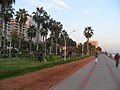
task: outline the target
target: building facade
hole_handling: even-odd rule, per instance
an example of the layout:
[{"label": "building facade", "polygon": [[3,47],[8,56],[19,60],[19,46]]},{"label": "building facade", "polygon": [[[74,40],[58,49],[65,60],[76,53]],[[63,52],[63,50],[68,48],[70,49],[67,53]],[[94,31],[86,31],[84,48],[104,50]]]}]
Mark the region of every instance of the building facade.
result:
[{"label": "building facade", "polygon": [[97,40],[93,40],[88,42],[91,43],[93,46],[94,44],[97,49],[98,45],[98,41]]}]

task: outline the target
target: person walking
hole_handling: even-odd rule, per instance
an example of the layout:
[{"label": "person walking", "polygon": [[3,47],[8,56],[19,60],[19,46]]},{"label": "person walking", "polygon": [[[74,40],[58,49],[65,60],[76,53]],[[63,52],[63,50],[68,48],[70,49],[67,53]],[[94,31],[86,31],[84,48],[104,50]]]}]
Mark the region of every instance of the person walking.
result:
[{"label": "person walking", "polygon": [[95,64],[99,63],[98,62],[98,53],[95,53]]},{"label": "person walking", "polygon": [[118,53],[116,53],[116,55],[114,57],[116,63],[116,67],[118,67],[119,63],[119,61],[120,57]]}]

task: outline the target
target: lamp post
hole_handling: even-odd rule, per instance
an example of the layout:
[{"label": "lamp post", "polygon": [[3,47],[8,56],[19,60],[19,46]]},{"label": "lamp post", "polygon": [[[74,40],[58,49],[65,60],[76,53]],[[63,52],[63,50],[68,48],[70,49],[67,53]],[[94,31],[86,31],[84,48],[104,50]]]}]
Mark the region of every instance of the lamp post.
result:
[{"label": "lamp post", "polygon": [[[65,44],[64,51],[64,61],[66,61],[66,56],[67,54],[66,50],[67,52],[67,38],[68,37],[64,36],[64,46]],[[73,31],[68,34],[69,35],[76,31],[76,30]]]}]

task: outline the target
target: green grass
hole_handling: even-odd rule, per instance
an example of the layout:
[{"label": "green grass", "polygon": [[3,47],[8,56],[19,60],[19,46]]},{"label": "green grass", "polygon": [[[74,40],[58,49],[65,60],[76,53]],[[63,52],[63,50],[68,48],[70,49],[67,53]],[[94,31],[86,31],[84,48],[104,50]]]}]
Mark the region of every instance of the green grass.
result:
[{"label": "green grass", "polygon": [[59,59],[58,61],[58,57],[56,58],[57,60],[53,60],[53,61],[51,60],[47,62],[38,62],[40,61],[25,58],[23,59],[18,58],[6,59],[0,59],[0,80],[7,78],[13,77],[16,76],[23,75],[27,73],[32,72],[46,68],[52,67],[59,64],[62,64],[77,60],[80,60],[80,57],[76,58],[67,59],[67,61],[63,61],[65,60],[59,58]]}]

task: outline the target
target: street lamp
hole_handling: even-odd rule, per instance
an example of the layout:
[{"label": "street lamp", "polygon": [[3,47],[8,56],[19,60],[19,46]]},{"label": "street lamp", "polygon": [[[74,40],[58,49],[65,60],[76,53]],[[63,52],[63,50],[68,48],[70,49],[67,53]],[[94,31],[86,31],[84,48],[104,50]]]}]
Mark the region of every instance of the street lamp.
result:
[{"label": "street lamp", "polygon": [[[64,61],[66,61],[66,56],[67,52],[66,54],[67,44],[67,38],[64,34],[64,46],[65,44],[64,51]],[[73,31],[68,34],[69,35],[76,31],[76,30]]]}]

